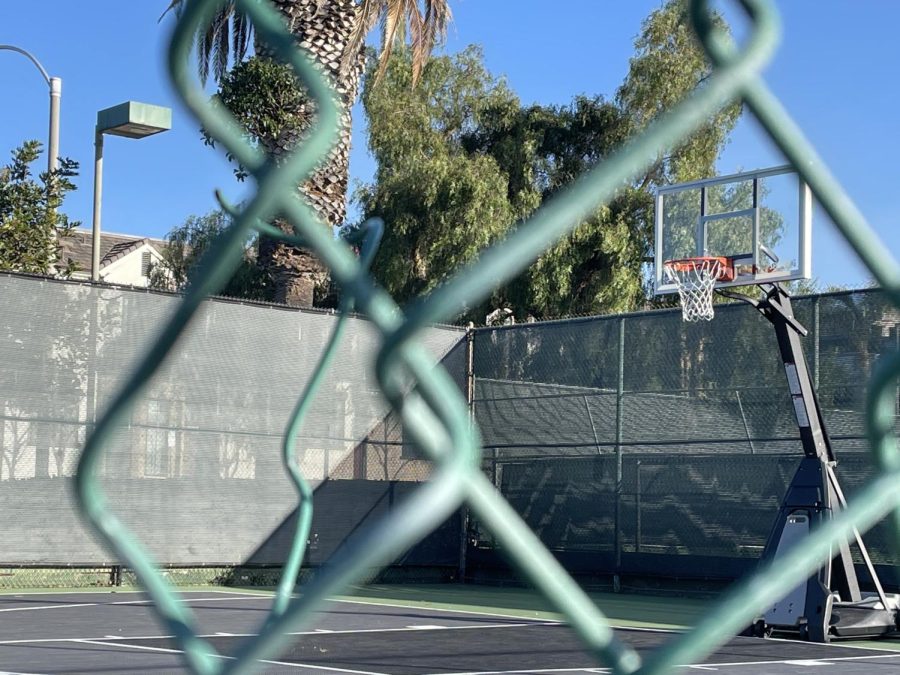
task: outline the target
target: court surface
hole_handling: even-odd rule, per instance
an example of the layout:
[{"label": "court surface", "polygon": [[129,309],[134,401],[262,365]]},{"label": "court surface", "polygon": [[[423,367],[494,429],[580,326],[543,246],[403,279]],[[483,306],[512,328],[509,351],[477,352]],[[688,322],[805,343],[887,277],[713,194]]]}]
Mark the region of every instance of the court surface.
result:
[{"label": "court surface", "polygon": [[[315,625],[299,634],[286,652],[261,665],[260,673],[354,673],[364,675],[387,675],[541,673],[608,673],[585,653],[569,627],[551,620],[529,619],[482,612],[404,606],[396,604],[344,599],[333,601],[317,614]],[[185,673],[177,647],[155,621],[142,592],[111,593],[39,593],[0,596],[0,673]],[[900,653],[855,647],[737,637],[703,662],[686,666],[685,672],[716,672],[724,675],[805,674],[823,672],[856,674],[900,673]],[[196,615],[202,631],[222,654],[234,653],[242,641],[256,632],[271,603],[271,596],[219,590],[184,592],[184,598]],[[623,628],[618,631],[622,638],[644,654],[672,637],[670,630]]]}]

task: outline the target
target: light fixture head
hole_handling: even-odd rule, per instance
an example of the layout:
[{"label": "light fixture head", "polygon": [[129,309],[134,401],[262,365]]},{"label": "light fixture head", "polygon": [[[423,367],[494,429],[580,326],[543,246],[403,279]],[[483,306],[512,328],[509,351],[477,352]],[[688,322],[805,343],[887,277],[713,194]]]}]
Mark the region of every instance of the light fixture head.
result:
[{"label": "light fixture head", "polygon": [[152,135],[171,129],[172,112],[170,108],[132,101],[128,101],[118,105],[99,111],[97,115],[97,128],[98,133],[134,138],[141,138]]}]

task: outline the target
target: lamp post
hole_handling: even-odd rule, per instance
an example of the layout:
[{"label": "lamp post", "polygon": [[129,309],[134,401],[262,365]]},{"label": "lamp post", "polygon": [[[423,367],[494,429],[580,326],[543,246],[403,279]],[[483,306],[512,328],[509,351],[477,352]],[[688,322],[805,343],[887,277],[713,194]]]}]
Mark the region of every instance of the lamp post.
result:
[{"label": "lamp post", "polygon": [[14,51],[23,55],[31,61],[38,69],[49,87],[50,101],[48,158],[48,171],[56,170],[58,163],[59,133],[59,117],[62,82],[61,78],[49,76],[47,72],[38,60],[26,50],[10,45],[0,44],[0,50]]},{"label": "lamp post", "polygon": [[103,157],[103,135],[107,134],[137,139],[156,134],[171,129],[171,109],[164,107],[130,101],[99,111],[95,131],[94,199],[93,204],[91,281],[99,281],[100,246]]}]

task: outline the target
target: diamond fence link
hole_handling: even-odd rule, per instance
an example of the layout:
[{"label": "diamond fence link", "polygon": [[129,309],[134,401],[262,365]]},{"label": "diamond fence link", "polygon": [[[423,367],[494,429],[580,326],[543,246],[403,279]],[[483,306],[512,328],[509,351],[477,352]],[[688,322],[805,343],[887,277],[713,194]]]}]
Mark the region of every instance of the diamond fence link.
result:
[{"label": "diamond fence link", "polygon": [[[258,180],[258,192],[201,262],[201,272],[143,360],[88,439],[75,477],[80,507],[105,542],[128,567],[135,570],[165,625],[172,631],[191,668],[197,673],[250,672],[258,659],[273,655],[327,597],[346,586],[372,566],[383,565],[438,525],[463,503],[500,541],[521,573],[562,612],[590,651],[616,672],[663,672],[707,654],[814,569],[838,539],[849,536],[854,526],[864,530],[894,508],[900,514],[900,495],[893,486],[900,463],[894,451],[892,386],[900,364],[896,358],[876,373],[868,410],[869,435],[884,474],[859,493],[856,503],[836,521],[811,537],[808,545],[779,561],[778,569],[755,576],[711,611],[693,631],[678,637],[643,665],[635,651],[617,640],[603,614],[571,579],[480,471],[479,433],[470,423],[465,402],[446,373],[433,367],[416,338],[425,325],[452,316],[521,271],[555,240],[573,228],[585,214],[678,141],[700,127],[712,112],[739,96],[746,101],[809,184],[859,256],[898,305],[900,301],[900,271],[757,77],[774,48],[779,27],[772,6],[761,0],[741,0],[754,25],[745,49],[741,53],[712,25],[706,1],[691,2],[695,29],[717,68],[700,89],[628,145],[549,204],[506,240],[404,315],[374,283],[344,243],[334,241],[307,206],[297,201],[295,188],[329,150],[336,127],[336,111],[329,90],[313,66],[297,52],[273,8],[253,0],[237,0],[236,7],[254,22],[258,36],[292,67],[317,104],[318,124],[291,156],[277,166],[241,140],[238,128],[221,110],[209,108],[203,92],[188,80],[188,58],[196,29],[208,22],[219,2],[198,0],[188,4],[174,32],[170,52],[170,71],[177,90],[205,128]],[[113,511],[96,477],[99,462],[148,380],[170,354],[204,297],[220,288],[239,260],[244,239],[252,229],[312,247],[335,279],[380,330],[384,339],[376,364],[379,383],[418,448],[436,464],[432,482],[422,485],[400,508],[335,555],[326,569],[305,585],[303,597],[294,600],[232,661],[225,661],[197,634],[195,620],[157,569],[145,548]],[[279,213],[291,221],[296,235],[285,235],[263,224]]]}]

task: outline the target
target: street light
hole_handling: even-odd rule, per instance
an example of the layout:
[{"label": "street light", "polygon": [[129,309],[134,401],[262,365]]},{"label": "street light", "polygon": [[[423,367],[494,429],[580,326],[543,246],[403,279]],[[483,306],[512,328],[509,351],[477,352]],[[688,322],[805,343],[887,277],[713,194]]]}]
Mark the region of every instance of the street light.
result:
[{"label": "street light", "polygon": [[59,117],[62,82],[61,78],[49,76],[47,72],[36,58],[26,50],[10,45],[0,44],[0,50],[8,50],[22,54],[32,62],[38,69],[49,87],[50,93],[49,143],[48,150],[48,172],[57,169],[58,159],[59,135]]},{"label": "street light", "polygon": [[156,134],[171,129],[171,109],[164,107],[130,101],[118,105],[98,112],[95,133],[94,198],[93,207],[91,281],[99,281],[100,246],[103,157],[103,134],[107,134],[137,139]]}]

